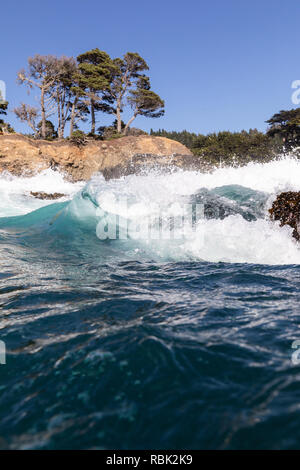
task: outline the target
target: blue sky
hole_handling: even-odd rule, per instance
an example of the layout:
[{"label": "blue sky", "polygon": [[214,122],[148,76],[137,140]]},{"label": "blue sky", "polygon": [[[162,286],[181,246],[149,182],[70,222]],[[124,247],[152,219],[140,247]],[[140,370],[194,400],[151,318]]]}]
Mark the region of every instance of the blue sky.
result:
[{"label": "blue sky", "polygon": [[[170,130],[187,130],[204,133],[222,130],[237,130],[253,128],[266,129],[265,120],[279,110],[295,107],[291,101],[291,82],[300,78],[300,2],[296,0],[254,0],[250,2],[243,0],[165,0],[145,2],[141,0],[103,2],[99,0],[42,0],[29,0],[22,2],[5,2],[1,7],[1,29],[2,37],[0,78],[7,83],[7,97],[11,109],[22,101],[30,103],[34,102],[34,93],[28,96],[26,88],[16,84],[16,72],[26,65],[27,58],[35,54],[76,55],[95,47],[106,51],[113,57],[118,57],[128,51],[139,52],[149,64],[152,87],[166,102],[166,115],[159,119],[138,118],[133,125],[147,130],[163,128]],[[29,131],[27,127],[20,124],[10,112],[9,120],[18,131]],[[98,125],[109,123],[113,118],[98,114]]]}]

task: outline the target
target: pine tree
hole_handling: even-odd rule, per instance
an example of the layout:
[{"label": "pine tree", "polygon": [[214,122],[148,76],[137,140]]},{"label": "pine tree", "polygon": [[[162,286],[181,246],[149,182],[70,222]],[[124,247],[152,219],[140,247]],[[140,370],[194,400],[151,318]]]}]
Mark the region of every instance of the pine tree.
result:
[{"label": "pine tree", "polygon": [[[163,109],[164,103],[159,96],[150,90],[150,79],[143,73],[150,69],[144,59],[137,53],[127,52],[122,59],[120,58],[114,59],[113,63],[116,67],[113,71],[113,76],[111,85],[108,91],[105,95],[106,100],[110,106],[111,112],[116,116],[117,122],[117,132],[125,134],[128,128],[133,121],[139,114],[148,117],[159,117],[164,113]],[[130,105],[133,110],[133,115],[128,122],[122,132],[121,119],[121,114],[126,105]]]},{"label": "pine tree", "polygon": [[106,111],[110,112],[110,108],[107,101],[103,103],[103,93],[108,91],[110,86],[113,71],[115,70],[115,66],[107,53],[96,48],[80,55],[77,57],[79,73],[80,73],[77,77],[78,84],[73,91],[79,95],[85,95],[90,110],[91,118],[91,135],[95,134],[96,119],[95,115],[97,111]]},{"label": "pine tree", "polygon": [[266,134],[271,137],[277,137],[281,138],[287,148],[289,148],[295,145],[300,145],[300,108],[289,110],[282,110],[278,113],[274,114],[270,119],[266,121],[270,126]]}]

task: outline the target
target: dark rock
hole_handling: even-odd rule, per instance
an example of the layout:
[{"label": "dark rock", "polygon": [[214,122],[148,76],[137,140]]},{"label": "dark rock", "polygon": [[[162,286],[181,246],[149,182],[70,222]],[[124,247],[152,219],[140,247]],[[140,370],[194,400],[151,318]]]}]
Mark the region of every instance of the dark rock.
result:
[{"label": "dark rock", "polygon": [[175,153],[168,155],[160,155],[147,153],[139,154],[141,153],[136,153],[128,160],[114,166],[108,166],[101,171],[106,180],[119,178],[123,176],[127,176],[133,174],[144,174],[151,170],[159,170],[160,172],[169,173],[173,172],[175,168],[179,168],[185,170],[209,172],[213,169],[211,165],[208,165],[200,159],[195,158],[193,154],[183,154]]},{"label": "dark rock", "polygon": [[65,197],[65,194],[58,193],[54,193],[50,194],[43,192],[30,192],[30,196],[31,195],[36,198],[44,200],[53,200]]},{"label": "dark rock", "polygon": [[294,229],[292,235],[296,240],[300,241],[300,192],[291,192],[284,192],[277,196],[276,200],[273,202],[272,207],[269,211],[271,219],[275,221],[280,221],[280,226],[288,225]]}]

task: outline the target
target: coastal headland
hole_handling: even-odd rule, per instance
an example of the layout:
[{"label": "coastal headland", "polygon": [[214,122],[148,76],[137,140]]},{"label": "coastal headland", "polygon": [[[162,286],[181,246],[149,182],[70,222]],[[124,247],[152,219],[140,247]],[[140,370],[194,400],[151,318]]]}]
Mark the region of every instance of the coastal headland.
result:
[{"label": "coastal headland", "polygon": [[78,143],[67,140],[57,140],[52,142],[44,140],[37,140],[18,134],[0,135],[0,173],[6,171],[14,175],[32,175],[48,168],[56,169],[66,174],[66,177],[73,181],[88,180],[95,172],[102,172],[107,179],[138,172],[142,167],[156,166],[193,168],[200,159],[194,156],[190,150],[182,144],[167,138],[144,135],[140,136],[130,136],[119,139],[113,139],[108,141],[92,140],[82,143]]}]

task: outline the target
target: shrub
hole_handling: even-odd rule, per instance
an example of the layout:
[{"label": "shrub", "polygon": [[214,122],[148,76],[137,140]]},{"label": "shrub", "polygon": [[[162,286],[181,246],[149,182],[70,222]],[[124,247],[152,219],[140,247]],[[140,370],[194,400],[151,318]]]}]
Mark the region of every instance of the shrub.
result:
[{"label": "shrub", "polygon": [[86,144],[88,141],[88,139],[86,135],[83,131],[79,130],[77,130],[73,132],[71,137],[70,140],[72,143],[78,146],[82,146]]}]

